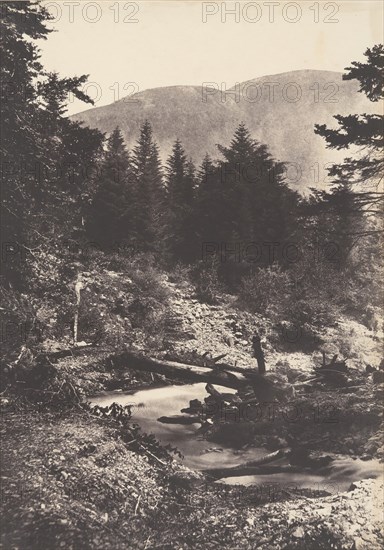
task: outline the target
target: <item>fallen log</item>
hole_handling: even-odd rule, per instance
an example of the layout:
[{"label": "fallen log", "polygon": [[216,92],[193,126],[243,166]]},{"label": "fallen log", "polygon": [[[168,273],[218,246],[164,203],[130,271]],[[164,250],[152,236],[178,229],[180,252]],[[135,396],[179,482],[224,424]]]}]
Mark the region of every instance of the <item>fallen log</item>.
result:
[{"label": "fallen log", "polygon": [[348,378],[345,373],[335,369],[331,368],[326,368],[320,367],[322,368],[316,368],[314,369],[316,373],[320,378],[320,380],[337,383],[346,386],[348,382]]},{"label": "fallen log", "polygon": [[197,414],[201,412],[203,407],[203,403],[199,400],[197,399],[193,399],[195,400],[190,400],[189,405],[189,407],[181,409],[182,414],[183,413],[192,414],[192,415]]},{"label": "fallen log", "polygon": [[338,355],[336,354],[333,356],[331,362],[328,364],[326,364],[326,357],[324,351],[323,353],[323,361],[321,366],[319,367],[315,367],[314,371],[336,371],[345,373],[348,372],[348,368],[345,361],[337,361]]},{"label": "fallen log", "polygon": [[217,390],[211,383],[207,384],[205,389],[210,396],[214,398],[217,402],[222,403],[220,402],[237,403],[242,403],[242,401],[239,396],[234,393],[222,393]]},{"label": "fallen log", "polygon": [[46,357],[53,360],[75,355],[85,349],[93,347],[95,343],[78,342],[72,347],[49,351],[51,350],[47,349],[48,350],[43,349],[38,351],[37,357]]},{"label": "fallen log", "polygon": [[208,383],[205,388],[208,394],[219,400],[224,400],[224,398],[221,392],[218,391],[212,384]]},{"label": "fallen log", "polygon": [[190,382],[205,382],[235,389],[239,389],[248,385],[257,386],[260,391],[271,392],[274,387],[273,383],[265,377],[255,372],[240,372],[236,369],[231,369],[222,370],[217,368],[205,367],[171,361],[150,358],[131,352],[126,352],[114,358],[114,362],[128,367],[137,371],[147,371],[165,375],[166,377],[179,379]]}]

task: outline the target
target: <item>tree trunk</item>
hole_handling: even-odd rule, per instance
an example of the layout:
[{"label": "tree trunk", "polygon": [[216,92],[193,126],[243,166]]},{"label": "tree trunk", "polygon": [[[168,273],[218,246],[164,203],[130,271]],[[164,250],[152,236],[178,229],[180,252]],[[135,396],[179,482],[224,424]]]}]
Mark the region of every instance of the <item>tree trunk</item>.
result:
[{"label": "tree trunk", "polygon": [[204,367],[181,363],[145,357],[131,352],[126,352],[114,358],[114,362],[137,371],[146,371],[153,372],[164,375],[173,379],[179,379],[189,382],[205,382],[235,389],[239,389],[250,384],[254,387],[260,385],[260,389],[265,391],[273,389],[273,383],[256,372],[245,370],[242,372],[227,369],[223,370],[216,368]]},{"label": "tree trunk", "polygon": [[76,303],[75,308],[74,322],[73,329],[73,345],[75,346],[77,342],[78,336],[78,325],[79,311],[81,299],[81,290],[84,286],[82,282],[81,281],[81,274],[78,274],[77,280],[75,284]]}]

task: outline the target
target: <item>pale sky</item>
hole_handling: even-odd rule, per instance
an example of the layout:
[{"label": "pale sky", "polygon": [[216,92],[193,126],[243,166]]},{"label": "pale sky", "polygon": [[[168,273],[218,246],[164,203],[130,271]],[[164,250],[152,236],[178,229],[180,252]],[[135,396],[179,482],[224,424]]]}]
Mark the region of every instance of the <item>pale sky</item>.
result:
[{"label": "pale sky", "polygon": [[[58,31],[50,35],[47,41],[40,41],[45,69],[58,71],[62,77],[89,74],[88,93],[97,100],[96,106],[106,105],[131,93],[151,88],[175,85],[201,85],[206,82],[224,83],[230,89],[235,83],[262,76],[302,69],[315,69],[341,71],[353,60],[362,60],[365,49],[383,41],[383,3],[379,0],[352,0],[331,2],[327,1],[302,0],[298,2],[277,1],[239,2],[152,1],[148,0],[135,2],[105,0],[97,2],[79,1],[43,2],[57,19],[49,25]],[[87,105],[74,101],[69,106],[69,114],[88,109]]]}]

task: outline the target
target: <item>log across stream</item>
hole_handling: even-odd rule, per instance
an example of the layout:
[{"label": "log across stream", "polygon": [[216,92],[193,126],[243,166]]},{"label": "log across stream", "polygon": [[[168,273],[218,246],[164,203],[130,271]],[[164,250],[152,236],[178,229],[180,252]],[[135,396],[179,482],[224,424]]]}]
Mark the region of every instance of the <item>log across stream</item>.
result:
[{"label": "log across stream", "polygon": [[[270,453],[264,448],[235,449],[230,443],[217,445],[206,440],[198,434],[199,424],[176,424],[159,422],[158,418],[164,416],[168,417],[179,414],[182,409],[188,406],[189,401],[193,399],[203,399],[207,396],[205,383],[146,389],[132,393],[110,392],[92,398],[92,405],[107,406],[115,402],[124,405],[132,405],[132,421],[140,425],[144,432],[154,434],[161,443],[178,448],[183,456],[182,463],[192,469],[207,471],[212,470],[212,473],[219,468],[234,468],[232,476],[225,475],[219,482],[231,484],[238,483],[245,485],[274,483],[284,486],[332,491],[346,491],[352,482],[369,477],[377,477],[382,471],[382,465],[376,460],[369,461],[355,460],[349,457],[335,459],[329,468],[314,473],[302,472],[296,468],[285,467],[284,458],[276,463],[281,465],[280,473],[273,473],[273,465],[266,465],[256,470],[260,473],[256,476],[252,470],[237,472],[235,468],[242,464],[256,462]],[[233,391],[216,386],[220,390]]]}]

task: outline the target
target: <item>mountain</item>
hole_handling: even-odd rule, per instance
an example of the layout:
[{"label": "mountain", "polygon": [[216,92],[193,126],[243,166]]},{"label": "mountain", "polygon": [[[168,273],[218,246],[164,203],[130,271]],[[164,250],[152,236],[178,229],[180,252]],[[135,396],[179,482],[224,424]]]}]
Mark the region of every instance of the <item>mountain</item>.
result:
[{"label": "mountain", "polygon": [[245,122],[255,139],[268,145],[273,156],[277,159],[288,163],[287,180],[291,187],[304,192],[310,187],[324,187],[327,175],[326,164],[340,160],[349,153],[326,150],[324,139],[314,134],[314,125],[318,123],[337,126],[334,115],[377,111],[377,106],[369,101],[364,94],[358,92],[358,81],[343,81],[341,73],[328,71],[300,70],[257,78],[236,85],[229,90],[221,92],[218,85],[209,89],[202,86],[174,86],[145,90],[105,106],[91,109],[72,116],[72,120],[80,121],[109,134],[117,125],[121,128],[129,149],[133,146],[138,136],[140,126],[146,118],[152,123],[155,138],[158,142],[163,160],[167,157],[176,138],[181,140],[189,156],[198,164],[207,151],[214,159],[219,156],[216,144],[228,145],[239,122]]}]

